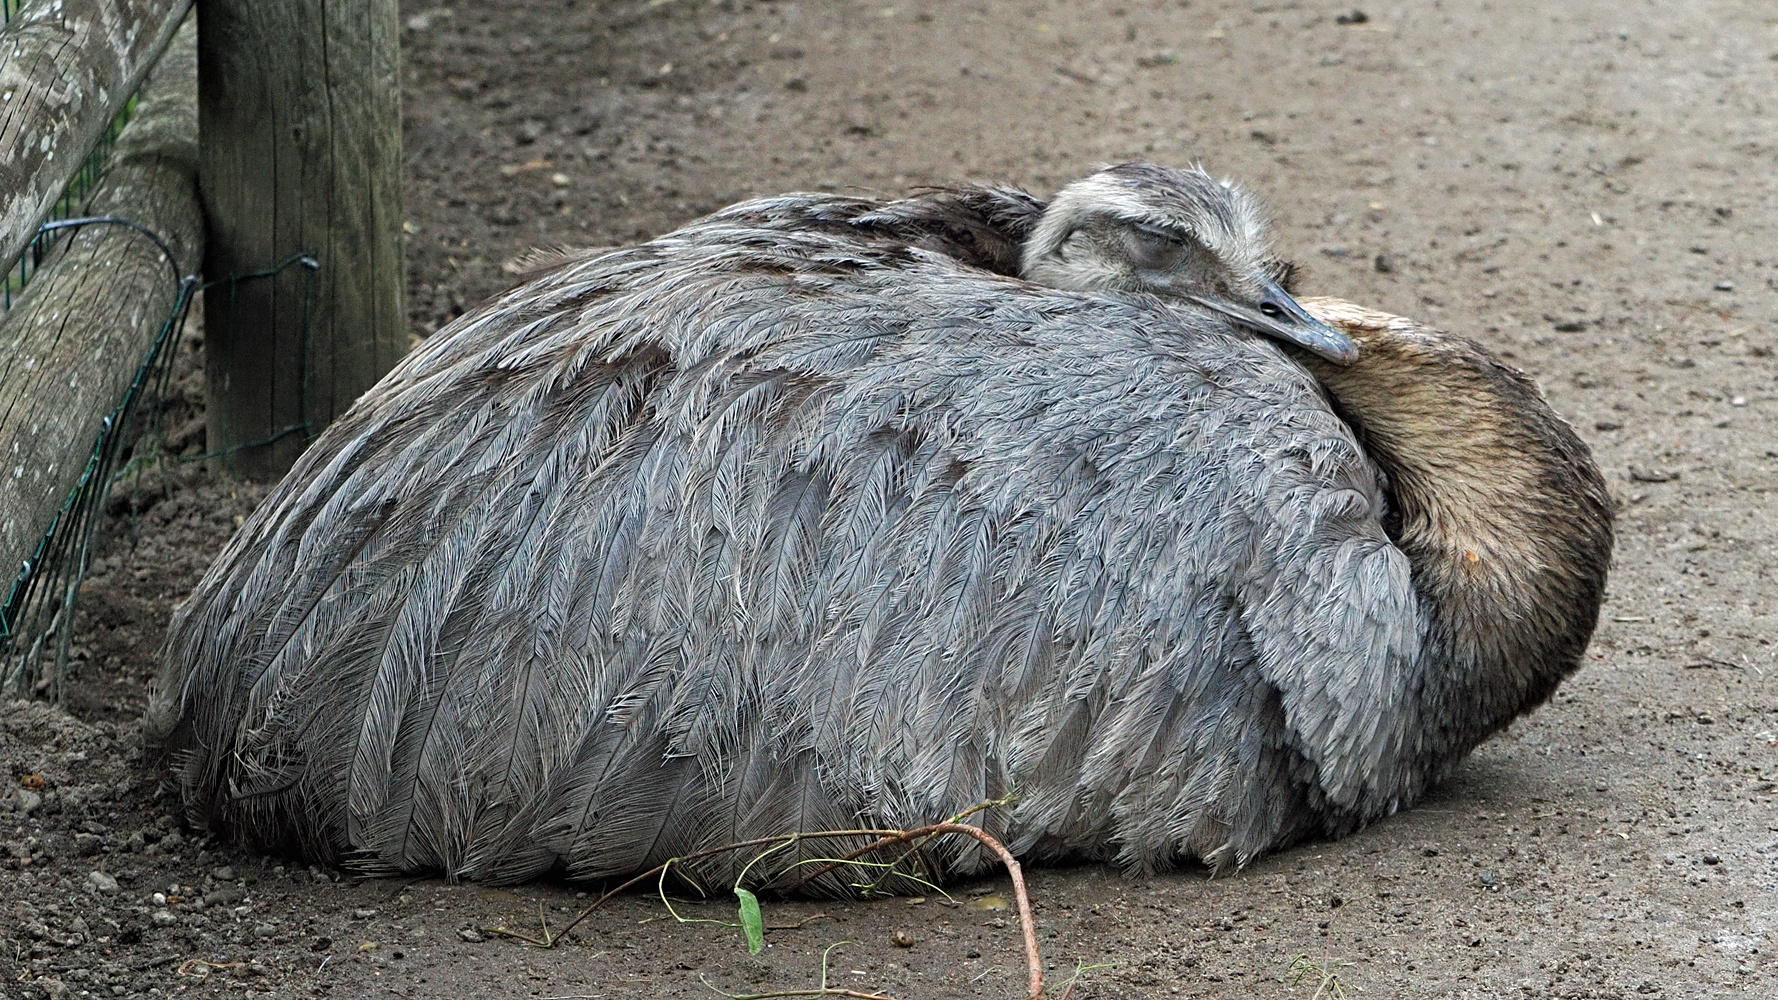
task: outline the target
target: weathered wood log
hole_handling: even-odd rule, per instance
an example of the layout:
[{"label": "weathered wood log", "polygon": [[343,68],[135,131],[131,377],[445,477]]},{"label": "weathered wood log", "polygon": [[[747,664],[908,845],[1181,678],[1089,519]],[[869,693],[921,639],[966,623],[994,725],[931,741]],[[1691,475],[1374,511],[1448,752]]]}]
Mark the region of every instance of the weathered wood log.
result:
[{"label": "weathered wood log", "polygon": [[167,50],[138,103],[137,114],[118,139],[111,165],[86,206],[89,215],[128,218],[161,237],[173,259],[142,232],[122,225],[96,224],[79,229],[44,265],[0,325],[0,604],[6,600],[21,564],[29,558],[81,476],[106,417],[118,406],[175,306],[179,276],[195,268],[202,255],[204,227],[196,192],[197,148],[195,28],[188,24]]},{"label": "weathered wood log", "polygon": [[0,33],[0,273],[16,261],[84,161],[87,154],[155,63],[191,6],[193,0],[58,0],[25,4]]},{"label": "weathered wood log", "polygon": [[229,453],[220,462],[239,475],[268,478],[282,473],[314,436],[389,369],[407,349],[400,201],[400,124],[397,1],[204,0],[199,42],[201,187],[210,225],[205,273],[209,281],[258,272],[306,252],[320,264],[312,275],[295,266],[273,277],[216,285],[206,293],[207,416],[210,448]]}]

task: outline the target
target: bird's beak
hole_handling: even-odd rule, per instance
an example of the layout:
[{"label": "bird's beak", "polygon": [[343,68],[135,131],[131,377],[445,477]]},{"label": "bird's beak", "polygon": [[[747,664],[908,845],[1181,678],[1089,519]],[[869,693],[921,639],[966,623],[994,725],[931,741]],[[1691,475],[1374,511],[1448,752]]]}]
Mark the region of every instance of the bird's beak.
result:
[{"label": "bird's beak", "polygon": [[1270,279],[1263,279],[1258,309],[1224,299],[1189,295],[1185,297],[1201,305],[1221,313],[1259,333],[1299,346],[1333,363],[1347,365],[1357,360],[1358,350],[1353,342],[1337,330],[1313,317],[1280,286]]}]

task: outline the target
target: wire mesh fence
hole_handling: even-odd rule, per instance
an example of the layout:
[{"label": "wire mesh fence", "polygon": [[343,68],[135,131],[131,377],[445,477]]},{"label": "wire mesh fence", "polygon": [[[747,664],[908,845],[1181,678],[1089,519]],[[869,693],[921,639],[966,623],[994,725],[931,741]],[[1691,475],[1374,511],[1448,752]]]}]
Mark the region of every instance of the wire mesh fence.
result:
[{"label": "wire mesh fence", "polygon": [[[78,481],[62,503],[31,557],[24,561],[0,602],[0,692],[44,694],[61,701],[79,588],[90,560],[97,529],[104,519],[107,496],[120,475],[118,466],[130,444],[141,437],[158,438],[158,405],[143,407],[144,398],[158,400],[163,397],[190,302],[198,283],[196,276],[177,274],[178,291],[172,311],[164,321],[149,352],[116,407],[104,418]],[[132,226],[126,219],[70,219],[48,232],[96,224]],[[160,244],[159,238],[143,229],[143,233]]]},{"label": "wire mesh fence", "polygon": [[[42,228],[49,233],[100,225],[129,229],[155,243],[169,262],[177,292],[171,309],[121,400],[102,422],[80,475],[30,556],[0,595],[0,694],[36,693],[60,702],[68,669],[70,645],[79,593],[112,489],[134,474],[138,484],[144,470],[162,461],[192,462],[217,458],[229,463],[235,451],[268,443],[258,441],[194,455],[171,456],[163,452],[160,418],[192,299],[206,288],[274,278],[291,267],[301,268],[305,278],[303,328],[308,330],[318,263],[311,253],[298,254],[262,271],[228,275],[203,283],[195,273],[181,273],[163,239],[129,219],[90,217],[48,222]],[[306,421],[280,433],[314,434]]]}]

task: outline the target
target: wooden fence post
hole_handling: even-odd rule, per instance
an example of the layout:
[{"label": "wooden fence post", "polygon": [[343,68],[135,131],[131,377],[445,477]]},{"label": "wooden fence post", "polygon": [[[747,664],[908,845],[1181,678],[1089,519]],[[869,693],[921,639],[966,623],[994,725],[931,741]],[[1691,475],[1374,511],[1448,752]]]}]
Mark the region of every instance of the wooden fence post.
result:
[{"label": "wooden fence post", "polygon": [[[242,280],[214,285],[205,293],[208,442],[224,467],[251,478],[273,477],[285,471],[307,444],[407,351],[400,197],[399,25],[396,0],[199,0],[200,185],[209,227],[204,273],[212,283],[233,274]],[[271,277],[247,278],[301,254],[310,255],[319,267],[291,266]]]}]

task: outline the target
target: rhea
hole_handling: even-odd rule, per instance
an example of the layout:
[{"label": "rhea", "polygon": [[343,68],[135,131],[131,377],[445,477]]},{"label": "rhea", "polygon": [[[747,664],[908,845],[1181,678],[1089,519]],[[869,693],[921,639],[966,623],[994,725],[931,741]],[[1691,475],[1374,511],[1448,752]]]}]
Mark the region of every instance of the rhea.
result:
[{"label": "rhea", "polygon": [[[1481,741],[1544,701],[1581,662],[1602,598],[1612,533],[1607,495],[1586,448],[1527,379],[1471,343],[1335,300],[1292,300],[1256,201],[1201,172],[1124,164],[1074,182],[1046,204],[1010,188],[971,186],[889,201],[802,194],[743,203],[633,248],[572,254],[431,338],[326,431],[229,544],[172,623],[147,731],[168,756],[191,818],[246,843],[382,871],[441,870],[450,877],[509,883],[553,870],[584,880],[631,873],[709,846],[802,830],[917,825],[1007,798],[973,817],[1027,858],[1098,857],[1147,871],[1192,858],[1230,867],[1309,836],[1339,836],[1412,804]],[[973,846],[934,844],[932,876],[968,874],[984,863]],[[699,869],[711,885],[732,881],[741,863],[720,858]]]}]

